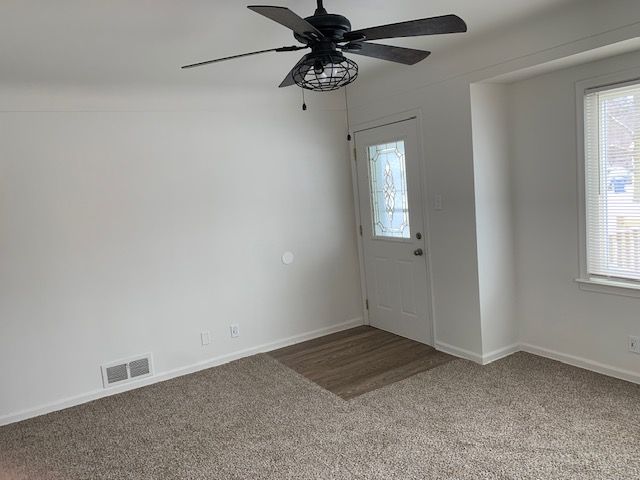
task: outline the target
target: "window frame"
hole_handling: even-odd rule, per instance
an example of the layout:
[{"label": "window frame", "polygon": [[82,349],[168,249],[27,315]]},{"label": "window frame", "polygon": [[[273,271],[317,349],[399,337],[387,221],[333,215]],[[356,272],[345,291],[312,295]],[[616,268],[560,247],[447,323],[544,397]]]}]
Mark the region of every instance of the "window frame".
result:
[{"label": "window frame", "polygon": [[628,280],[621,278],[610,278],[590,275],[588,269],[587,234],[586,178],[587,164],[585,145],[586,136],[585,107],[585,98],[587,94],[632,85],[640,85],[640,67],[624,71],[580,81],[575,83],[577,119],[576,128],[577,132],[578,172],[579,262],[579,276],[575,279],[581,290],[592,292],[640,298],[640,281]]}]

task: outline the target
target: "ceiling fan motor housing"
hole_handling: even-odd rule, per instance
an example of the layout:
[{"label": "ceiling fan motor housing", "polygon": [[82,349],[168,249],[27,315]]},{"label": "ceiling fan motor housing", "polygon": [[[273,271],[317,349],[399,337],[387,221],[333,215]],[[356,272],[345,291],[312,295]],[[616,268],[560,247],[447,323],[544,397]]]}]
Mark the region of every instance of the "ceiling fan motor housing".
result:
[{"label": "ceiling fan motor housing", "polygon": [[[344,34],[351,31],[352,27],[350,22],[346,17],[337,14],[321,13],[317,10],[315,15],[306,18],[305,20],[315,27],[328,39],[335,43],[343,41]],[[295,33],[294,34],[295,38],[302,43],[308,44],[309,40]]]}]

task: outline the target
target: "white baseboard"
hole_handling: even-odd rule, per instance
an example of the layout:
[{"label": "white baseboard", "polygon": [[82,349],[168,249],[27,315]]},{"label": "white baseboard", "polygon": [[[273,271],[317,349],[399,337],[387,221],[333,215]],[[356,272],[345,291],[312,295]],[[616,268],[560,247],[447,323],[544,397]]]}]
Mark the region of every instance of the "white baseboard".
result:
[{"label": "white baseboard", "polygon": [[520,345],[518,344],[512,344],[512,345],[505,347],[483,355],[481,360],[482,365],[487,365],[501,359],[516,353],[521,350]]},{"label": "white baseboard", "polygon": [[457,347],[441,342],[436,341],[434,348],[439,351],[461,358],[469,360],[479,364],[483,364],[483,359],[481,355],[474,352]]},{"label": "white baseboard", "polygon": [[514,344],[483,355],[445,343],[436,341],[435,346],[436,350],[461,358],[472,361],[481,365],[486,365],[517,352],[520,351],[520,344]]},{"label": "white baseboard", "polygon": [[528,344],[520,344],[521,351],[527,352],[536,355],[554,360],[573,366],[630,382],[640,384],[640,373],[622,369],[583,358]]},{"label": "white baseboard", "polygon": [[[257,354],[267,352],[359,326],[364,324],[363,318],[357,318],[342,323],[289,337],[265,344],[216,357],[184,367],[161,373],[141,381],[105,390],[101,389],[75,396],[56,402],[0,417],[0,426],[6,425],[75,406],[105,397],[110,396],[193,373]],[[522,351],[561,362],[573,366],[634,383],[640,384],[640,373],[622,369],[583,358],[528,344],[516,344],[482,355],[441,342],[435,341],[435,349],[482,365],[486,365],[517,352]]]},{"label": "white baseboard", "polygon": [[435,348],[440,351],[465,359],[469,360],[482,365],[486,365],[521,351],[529,353],[580,368],[623,380],[633,383],[640,384],[640,373],[631,371],[583,358],[524,343],[522,344],[516,344],[482,355],[441,342],[436,342]]},{"label": "white baseboard", "polygon": [[0,426],[6,425],[75,406],[106,397],[186,375],[217,366],[257,354],[267,352],[359,326],[363,325],[363,318],[359,317],[342,323],[296,335],[254,347],[216,357],[211,359],[157,374],[143,380],[118,387],[107,389],[101,389],[71,397],[41,406],[6,415],[0,417]]}]

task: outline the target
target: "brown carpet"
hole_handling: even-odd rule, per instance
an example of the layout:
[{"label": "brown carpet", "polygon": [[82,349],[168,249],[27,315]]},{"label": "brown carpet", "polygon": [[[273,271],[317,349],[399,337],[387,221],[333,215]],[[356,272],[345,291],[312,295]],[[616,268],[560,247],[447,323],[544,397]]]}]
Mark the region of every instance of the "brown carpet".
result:
[{"label": "brown carpet", "polygon": [[269,355],[319,385],[344,399],[348,400],[436,367],[455,359],[454,357],[436,350],[432,347],[368,326],[361,326],[270,352]]},{"label": "brown carpet", "polygon": [[640,387],[523,353],[483,367],[459,359],[346,402],[264,354],[0,429],[0,472],[2,480],[149,479],[257,480],[308,479],[636,479],[640,478]]}]

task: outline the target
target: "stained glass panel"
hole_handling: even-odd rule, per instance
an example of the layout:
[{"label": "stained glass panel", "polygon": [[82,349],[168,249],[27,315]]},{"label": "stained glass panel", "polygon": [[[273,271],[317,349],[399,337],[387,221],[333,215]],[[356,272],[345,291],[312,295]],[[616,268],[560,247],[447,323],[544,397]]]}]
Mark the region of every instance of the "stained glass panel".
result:
[{"label": "stained glass panel", "polygon": [[405,156],[405,142],[400,140],[392,143],[370,146],[368,150],[371,190],[371,197],[374,235],[381,237],[404,238],[411,238],[409,216],[408,195],[407,186]]}]

